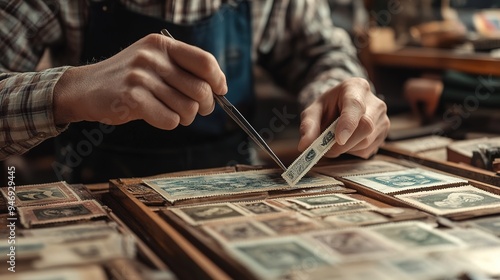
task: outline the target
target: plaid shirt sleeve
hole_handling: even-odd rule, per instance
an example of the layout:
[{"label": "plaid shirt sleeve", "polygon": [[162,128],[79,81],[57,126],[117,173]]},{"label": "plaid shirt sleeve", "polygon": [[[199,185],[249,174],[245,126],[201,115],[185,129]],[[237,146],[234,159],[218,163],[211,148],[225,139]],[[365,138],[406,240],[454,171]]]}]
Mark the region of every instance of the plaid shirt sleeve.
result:
[{"label": "plaid shirt sleeve", "polygon": [[256,22],[254,28],[260,37],[256,38],[258,47],[257,51],[258,63],[268,70],[270,74],[274,76],[275,80],[291,92],[298,94],[300,103],[305,106],[309,104],[319,96],[349,77],[367,77],[366,72],[357,58],[357,52],[348,34],[345,30],[333,26],[330,10],[327,1],[311,0],[276,0],[266,6],[270,8],[266,11],[265,5],[256,12],[263,18],[268,20]]},{"label": "plaid shirt sleeve", "polygon": [[66,126],[60,127],[55,125],[53,114],[53,89],[59,78],[68,67],[56,68],[38,72],[29,72],[34,71],[43,53],[44,46],[53,43],[62,36],[61,27],[56,18],[54,8],[48,5],[50,1],[8,1],[1,6],[0,13],[0,36],[2,40],[0,44],[0,110],[0,160],[14,154],[21,154],[48,138],[58,135]]},{"label": "plaid shirt sleeve", "polygon": [[39,72],[17,73],[6,73],[0,74],[0,111],[2,111],[0,141],[0,159],[3,159],[11,155],[23,153],[48,138],[58,135],[66,126],[59,127],[54,124],[52,101],[52,91],[59,78],[68,67],[60,67]]}]

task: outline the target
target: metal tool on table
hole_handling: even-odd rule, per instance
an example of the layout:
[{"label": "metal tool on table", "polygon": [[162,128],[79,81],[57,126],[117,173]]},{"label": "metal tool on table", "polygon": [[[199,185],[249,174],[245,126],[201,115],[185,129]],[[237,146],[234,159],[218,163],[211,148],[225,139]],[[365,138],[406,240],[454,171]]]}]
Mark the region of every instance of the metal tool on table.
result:
[{"label": "metal tool on table", "polygon": [[[216,94],[213,94],[215,100],[230,117],[238,124],[257,145],[267,152],[270,157],[278,164],[278,166],[284,170],[287,168],[284,165],[267,144],[264,140],[251,125],[239,111],[230,102],[225,96],[221,96]],[[165,29],[162,29],[160,33],[175,40],[171,34]]]}]

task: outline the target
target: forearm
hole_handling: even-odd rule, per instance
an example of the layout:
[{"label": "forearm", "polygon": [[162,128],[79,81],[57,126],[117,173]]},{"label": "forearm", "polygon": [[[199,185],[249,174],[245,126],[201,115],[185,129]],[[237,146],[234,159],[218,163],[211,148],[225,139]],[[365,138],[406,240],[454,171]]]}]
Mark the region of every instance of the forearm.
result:
[{"label": "forearm", "polygon": [[326,32],[325,36],[318,39],[317,45],[311,53],[313,54],[309,60],[313,62],[301,74],[303,77],[303,85],[299,93],[299,101],[302,106],[307,106],[319,96],[324,93],[333,88],[346,79],[354,77],[367,78],[367,75],[357,56],[357,52],[347,32],[342,29],[331,26],[330,32]]},{"label": "forearm", "polygon": [[4,73],[0,74],[0,103],[2,107],[2,111],[0,127],[0,160],[14,154],[21,154],[34,147],[46,139],[57,135],[66,128],[66,124],[55,122],[53,111],[53,90],[59,78],[65,71],[68,67],[60,67],[37,72],[17,73]]},{"label": "forearm", "polygon": [[[354,62],[350,64],[353,67],[348,68],[342,65],[336,65],[332,63],[326,66],[321,65],[317,66],[318,70],[316,71],[312,70],[311,79],[307,85],[303,88],[299,94],[299,103],[304,107],[308,105],[321,95],[335,87],[343,81],[353,77],[358,77],[367,79],[366,73],[363,67],[359,64]],[[324,70],[325,68],[330,70]]]},{"label": "forearm", "polygon": [[366,78],[366,74],[357,57],[357,52],[345,30],[333,26],[328,6],[325,1],[292,1],[287,8],[275,5],[271,15],[271,22],[265,30],[263,38],[259,43],[259,63],[270,72],[277,81],[291,92],[299,95],[299,99],[302,105],[307,105],[319,95],[332,88],[344,80],[351,77],[359,77]]}]

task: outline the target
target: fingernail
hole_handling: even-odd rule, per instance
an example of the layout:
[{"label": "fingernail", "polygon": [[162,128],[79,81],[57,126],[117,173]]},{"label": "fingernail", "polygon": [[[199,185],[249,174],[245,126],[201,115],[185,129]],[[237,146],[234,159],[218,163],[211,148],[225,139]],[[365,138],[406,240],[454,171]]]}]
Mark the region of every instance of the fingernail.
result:
[{"label": "fingernail", "polygon": [[341,132],[338,136],[337,141],[338,139],[337,143],[340,145],[344,145],[347,141],[349,138],[351,134],[347,129],[345,129],[341,131]]}]

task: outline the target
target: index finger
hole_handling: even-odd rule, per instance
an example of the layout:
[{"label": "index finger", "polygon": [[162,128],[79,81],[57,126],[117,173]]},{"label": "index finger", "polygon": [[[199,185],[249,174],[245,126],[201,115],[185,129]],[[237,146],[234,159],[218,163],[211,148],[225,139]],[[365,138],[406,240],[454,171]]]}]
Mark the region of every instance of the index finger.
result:
[{"label": "index finger", "polygon": [[227,91],[227,87],[226,78],[217,61],[213,55],[197,47],[187,44],[183,42],[174,40],[167,37],[163,36],[165,39],[173,41],[168,45],[168,53],[170,58],[178,65],[187,71],[206,81],[211,87],[214,93],[221,95],[225,94]]},{"label": "index finger", "polygon": [[358,90],[354,89],[346,89],[348,90],[341,101],[340,114],[336,129],[337,141],[338,145],[344,145],[352,135],[356,129],[358,125],[360,120],[366,111],[366,106]]}]

